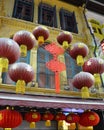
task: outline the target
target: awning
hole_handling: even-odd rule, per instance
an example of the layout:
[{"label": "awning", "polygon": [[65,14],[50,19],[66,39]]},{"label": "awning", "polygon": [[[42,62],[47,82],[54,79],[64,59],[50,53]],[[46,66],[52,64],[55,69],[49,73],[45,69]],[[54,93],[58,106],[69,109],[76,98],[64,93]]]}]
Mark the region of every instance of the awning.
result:
[{"label": "awning", "polygon": [[26,95],[5,93],[0,93],[0,105],[4,105],[17,106],[39,107],[54,108],[73,108],[80,109],[78,108],[85,109],[104,109],[104,103],[103,99],[96,100],[94,99],[76,99],[68,97],[49,96],[45,95]]}]

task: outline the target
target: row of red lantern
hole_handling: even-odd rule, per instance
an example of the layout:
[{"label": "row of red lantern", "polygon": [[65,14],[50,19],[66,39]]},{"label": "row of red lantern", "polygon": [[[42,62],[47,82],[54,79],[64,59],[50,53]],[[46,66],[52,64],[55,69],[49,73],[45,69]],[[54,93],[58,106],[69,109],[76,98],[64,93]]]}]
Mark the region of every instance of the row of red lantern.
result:
[{"label": "row of red lantern", "polygon": [[[53,120],[59,121],[58,122],[60,127],[61,125],[62,127],[62,121],[64,120],[68,123],[78,123],[82,125],[83,126],[94,126],[98,124],[100,120],[100,119],[97,113],[90,111],[86,111],[79,116],[78,114],[71,113],[66,116],[61,112],[57,113],[59,114],[54,115],[52,114],[48,111],[44,114],[41,115],[39,112],[35,111],[29,111],[31,112],[27,112],[24,117],[25,120],[30,123],[30,128],[34,128],[35,127],[35,123],[41,120],[47,121],[46,122],[46,126],[50,126],[51,125],[50,121]],[[12,110],[8,108],[9,109],[0,110],[0,127],[3,128],[14,128],[20,125],[21,125],[23,119],[21,114],[17,111],[12,109]]]}]

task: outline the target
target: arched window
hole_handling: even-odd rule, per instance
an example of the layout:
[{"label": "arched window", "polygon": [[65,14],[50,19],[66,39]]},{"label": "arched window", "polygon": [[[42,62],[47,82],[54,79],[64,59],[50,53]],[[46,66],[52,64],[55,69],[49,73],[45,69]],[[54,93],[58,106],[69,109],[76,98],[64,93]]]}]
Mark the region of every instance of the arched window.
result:
[{"label": "arched window", "polygon": [[55,87],[55,79],[54,72],[53,72],[46,67],[46,63],[52,59],[53,59],[53,56],[47,51],[41,47],[39,47],[37,53],[37,78],[38,86],[42,88],[47,88],[54,89]]}]

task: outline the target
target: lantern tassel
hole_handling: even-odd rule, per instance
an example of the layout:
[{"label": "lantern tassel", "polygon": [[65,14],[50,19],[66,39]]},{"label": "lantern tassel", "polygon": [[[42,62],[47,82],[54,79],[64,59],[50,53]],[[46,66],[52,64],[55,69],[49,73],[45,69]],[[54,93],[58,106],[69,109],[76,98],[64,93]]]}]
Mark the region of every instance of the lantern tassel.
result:
[{"label": "lantern tassel", "polygon": [[63,126],[63,120],[59,120],[58,122],[58,126],[61,127]]},{"label": "lantern tassel", "polygon": [[11,128],[6,128],[3,130],[11,130]]},{"label": "lantern tassel", "polygon": [[82,66],[84,63],[84,59],[82,55],[78,55],[76,61],[77,61],[77,65],[80,66]]},{"label": "lantern tassel", "polygon": [[76,124],[75,123],[71,123],[69,127],[70,130],[75,130],[76,126]]},{"label": "lantern tassel", "polygon": [[9,62],[7,58],[0,58],[0,68],[1,68],[0,72],[7,72],[8,68],[8,64]]},{"label": "lantern tassel", "polygon": [[23,80],[18,80],[16,84],[16,93],[20,93],[24,94],[25,92],[25,81]]},{"label": "lantern tassel", "polygon": [[40,45],[44,43],[44,37],[43,36],[39,36],[38,39],[38,44]]},{"label": "lantern tassel", "polygon": [[31,122],[30,124],[30,128],[36,128],[36,123],[35,122]]},{"label": "lantern tassel", "polygon": [[95,81],[95,85],[98,85],[96,86],[101,85],[101,83],[100,74],[96,73],[98,74],[94,74]]},{"label": "lantern tassel", "polygon": [[50,127],[51,126],[51,122],[52,121],[48,120],[45,122],[45,126]]},{"label": "lantern tassel", "polygon": [[55,72],[55,81],[56,93],[60,93],[60,77],[58,72]]},{"label": "lantern tassel", "polygon": [[63,41],[62,47],[65,49],[67,49],[69,47],[68,42],[69,41]]},{"label": "lantern tassel", "polygon": [[20,45],[21,57],[26,57],[27,55],[27,46],[25,45]]},{"label": "lantern tassel", "polygon": [[82,87],[81,92],[82,99],[83,98],[89,98],[89,91],[88,87]]}]

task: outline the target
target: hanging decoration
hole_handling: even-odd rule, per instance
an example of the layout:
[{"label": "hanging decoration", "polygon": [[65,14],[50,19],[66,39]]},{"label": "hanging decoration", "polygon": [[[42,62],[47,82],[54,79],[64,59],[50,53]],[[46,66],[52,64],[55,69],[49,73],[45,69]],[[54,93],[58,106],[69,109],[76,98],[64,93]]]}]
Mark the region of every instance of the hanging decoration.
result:
[{"label": "hanging decoration", "polygon": [[45,126],[49,127],[50,125],[51,127],[51,120],[55,119],[54,118],[54,115],[48,111],[46,111],[42,116],[42,120],[46,121],[45,124]]},{"label": "hanging decoration", "polygon": [[41,116],[39,112],[35,111],[29,111],[31,112],[27,112],[25,115],[25,120],[30,123],[30,128],[36,128],[36,122],[40,121],[41,120]]},{"label": "hanging decoration", "polygon": [[0,72],[3,73],[1,72],[6,72],[8,69],[8,64],[12,64],[18,60],[20,56],[20,51],[19,47],[17,43],[11,39],[7,38],[0,38]]},{"label": "hanging decoration", "polygon": [[1,128],[5,128],[5,130],[11,130],[11,128],[15,128],[19,126],[22,122],[22,118],[21,114],[17,111],[9,108],[9,107],[6,108],[8,109],[0,110],[0,126]]},{"label": "hanging decoration", "polygon": [[88,72],[94,75],[95,79],[95,85],[101,85],[100,73],[101,75],[104,71],[104,60],[100,58],[96,57],[92,57],[94,58],[90,58],[89,60],[85,61],[85,62],[83,66],[83,71]]},{"label": "hanging decoration", "polygon": [[95,126],[99,123],[100,119],[99,115],[95,112],[91,111],[85,111],[84,114],[83,112],[81,116],[80,114],[80,117],[79,124],[86,127],[91,126]]},{"label": "hanging decoration", "polygon": [[66,69],[65,64],[59,61],[58,60],[58,55],[65,53],[64,52],[64,50],[55,43],[50,43],[50,44],[45,46],[45,49],[50,52],[53,56],[53,59],[50,61],[46,63],[46,67],[55,73],[55,81],[56,93],[60,93],[60,78],[59,74],[60,72],[65,70]]},{"label": "hanging decoration", "polygon": [[61,127],[63,126],[63,122],[66,118],[65,114],[61,113],[63,112],[58,112],[55,117],[55,120],[58,121],[58,126]]},{"label": "hanging decoration", "polygon": [[45,42],[44,41],[48,39],[49,35],[49,31],[47,27],[40,25],[41,26],[37,26],[33,31],[33,34],[36,38],[38,40],[38,44],[41,45]]},{"label": "hanging decoration", "polygon": [[15,82],[16,82],[16,93],[23,93],[24,95],[25,91],[25,85],[30,82],[34,79],[34,72],[33,68],[29,65],[25,63],[21,63],[23,62],[19,63],[16,63],[14,64],[10,67],[8,72],[11,79]]},{"label": "hanging decoration", "polygon": [[31,50],[35,45],[36,47],[36,40],[34,36],[31,32],[25,30],[21,30],[21,31],[16,32],[13,37],[13,40],[17,42],[20,46],[21,54],[22,57],[26,57],[27,55],[27,50]]},{"label": "hanging decoration", "polygon": [[74,77],[72,82],[73,86],[77,88],[77,89],[81,89],[81,92],[82,98],[89,98],[89,88],[93,86],[94,84],[94,79],[93,75],[87,72],[81,72],[77,74],[74,76]]},{"label": "hanging decoration", "polygon": [[70,49],[69,52],[70,56],[74,59],[76,60],[78,66],[82,66],[84,63],[84,56],[85,58],[88,54],[89,50],[86,44],[79,42],[78,43],[72,44]]},{"label": "hanging decoration", "polygon": [[62,45],[63,48],[66,49],[70,46],[69,45],[71,42],[73,38],[72,34],[71,33],[67,31],[63,31],[62,33],[61,31],[57,37],[57,40],[60,45]]}]

